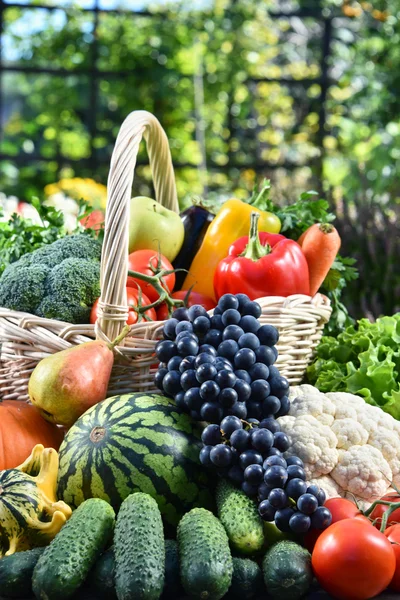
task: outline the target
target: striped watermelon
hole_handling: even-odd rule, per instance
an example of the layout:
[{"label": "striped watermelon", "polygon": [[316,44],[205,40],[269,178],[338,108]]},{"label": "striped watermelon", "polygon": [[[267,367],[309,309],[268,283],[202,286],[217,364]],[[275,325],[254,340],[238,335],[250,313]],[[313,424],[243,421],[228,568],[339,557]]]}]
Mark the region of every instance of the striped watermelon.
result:
[{"label": "striped watermelon", "polygon": [[117,510],[122,502],[130,493],[140,491],[150,494],[157,502],[166,522],[175,526],[182,515],[194,506],[209,506],[211,501],[208,477],[199,462],[199,431],[188,415],[179,413],[173,400],[156,394],[138,394],[111,397],[94,406],[81,416],[68,432],[59,450],[60,464],[58,482],[58,497],[71,506],[76,507],[88,498],[97,497],[106,500]]}]

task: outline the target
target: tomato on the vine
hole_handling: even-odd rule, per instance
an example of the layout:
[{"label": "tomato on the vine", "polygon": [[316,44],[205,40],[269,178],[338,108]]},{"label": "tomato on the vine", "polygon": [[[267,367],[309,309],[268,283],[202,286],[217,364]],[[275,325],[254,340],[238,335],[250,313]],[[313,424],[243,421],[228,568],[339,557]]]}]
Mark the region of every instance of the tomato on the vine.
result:
[{"label": "tomato on the vine", "polygon": [[[374,524],[379,530],[381,526],[383,514],[388,510],[389,506],[387,505],[377,504],[373,510],[370,515],[371,520],[376,522]],[[398,523],[400,523],[400,507],[392,512],[390,516],[388,521],[387,526]],[[400,496],[397,492],[393,492],[385,495],[380,500],[396,503],[400,502]]]},{"label": "tomato on the vine", "polygon": [[389,586],[390,589],[397,592],[400,592],[400,524],[396,524],[389,527],[385,530],[384,534],[392,544],[392,547],[394,551],[396,560],[396,566],[394,575]]},{"label": "tomato on the vine", "polygon": [[[173,270],[173,266],[167,258],[151,250],[144,249],[136,251],[130,254],[128,258],[128,269],[146,275],[151,276],[155,275],[150,267],[156,268],[160,259],[160,270]],[[151,284],[140,279],[129,276],[127,278],[127,287],[137,288],[138,285],[150,300],[154,302],[159,298],[159,294]],[[171,293],[175,284],[175,273],[171,273],[163,277],[163,286]]]},{"label": "tomato on the vine", "polygon": [[[126,287],[127,295],[127,299],[129,310],[128,318],[126,322],[128,325],[132,325],[138,322],[138,313],[134,309],[134,307],[137,307],[139,303],[139,290],[137,289]],[[94,304],[91,311],[90,319],[90,323],[93,324],[96,322],[98,315],[98,307],[99,299],[97,299]],[[145,311],[145,316],[154,321],[158,320],[156,312],[154,308],[151,308]],[[149,299],[146,295],[142,293],[141,296],[141,306],[146,306],[151,303]],[[142,321],[146,320],[142,316]]]},{"label": "tomato on the vine", "polygon": [[[198,304],[203,306],[207,310],[211,310],[216,307],[216,302],[210,297],[198,292],[191,291],[189,295],[187,290],[181,290],[173,293],[171,296],[175,299],[185,300],[188,296],[187,303],[187,307]],[[158,320],[162,321],[168,319],[168,308],[166,304],[162,303],[157,309]]]},{"label": "tomato on the vine", "polygon": [[312,565],[314,573],[324,590],[336,598],[347,600],[366,600],[373,597],[383,591],[391,583],[396,567],[396,559],[392,545],[386,537],[370,524],[357,518],[350,518],[338,521],[326,529],[317,540],[312,556]]}]

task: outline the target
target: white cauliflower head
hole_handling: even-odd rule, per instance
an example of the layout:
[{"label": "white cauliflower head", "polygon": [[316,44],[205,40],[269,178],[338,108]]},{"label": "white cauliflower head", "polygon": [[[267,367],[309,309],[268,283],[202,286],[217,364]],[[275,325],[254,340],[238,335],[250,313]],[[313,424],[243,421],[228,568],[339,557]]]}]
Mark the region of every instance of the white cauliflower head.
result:
[{"label": "white cauliflower head", "polygon": [[308,481],[316,483],[326,491],[328,497],[340,496],[355,498],[363,504],[369,503],[388,492],[392,481],[395,486],[400,486],[400,422],[377,407],[371,406],[360,397],[349,393],[335,392],[324,394],[311,385],[293,386],[290,391],[291,406],[289,415],[278,419],[282,429],[288,436],[291,444],[286,455],[296,455],[304,461]]}]

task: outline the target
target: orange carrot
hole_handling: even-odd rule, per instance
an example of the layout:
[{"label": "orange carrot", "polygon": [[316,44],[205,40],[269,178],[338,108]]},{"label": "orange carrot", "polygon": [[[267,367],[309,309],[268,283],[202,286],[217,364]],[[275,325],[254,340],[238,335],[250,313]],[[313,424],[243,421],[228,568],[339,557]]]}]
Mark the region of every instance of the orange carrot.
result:
[{"label": "orange carrot", "polygon": [[298,242],[302,249],[307,261],[309,269],[310,285],[310,292],[311,296],[315,295],[322,284],[332,265],[336,257],[341,245],[341,239],[336,229],[333,225],[325,223],[318,223],[313,225],[304,232],[299,239]]}]

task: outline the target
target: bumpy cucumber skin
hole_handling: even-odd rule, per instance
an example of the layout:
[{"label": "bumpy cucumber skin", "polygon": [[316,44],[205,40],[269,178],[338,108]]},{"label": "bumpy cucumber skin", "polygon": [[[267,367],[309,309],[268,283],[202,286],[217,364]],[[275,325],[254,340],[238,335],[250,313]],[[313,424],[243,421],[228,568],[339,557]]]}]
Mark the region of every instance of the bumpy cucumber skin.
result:
[{"label": "bumpy cucumber skin", "polygon": [[33,573],[32,588],[37,600],[63,600],[71,597],[74,593],[84,582],[90,570],[110,540],[114,528],[115,516],[113,508],[104,500],[96,499],[89,499],[79,506],[39,559]]},{"label": "bumpy cucumber skin", "polygon": [[183,589],[180,580],[180,575],[179,558],[177,541],[172,539],[165,539],[165,581],[162,598],[166,600],[170,600],[178,598],[183,595]]},{"label": "bumpy cucumber skin", "polygon": [[194,508],[181,519],[178,527],[177,536],[179,552],[181,581],[187,594],[202,600],[220,600],[228,591],[232,581],[233,566],[228,537],[222,524],[210,511],[200,508]]},{"label": "bumpy cucumber skin", "polygon": [[25,598],[32,595],[32,573],[40,557],[46,548],[36,548],[34,549],[15,553],[9,556],[6,556],[0,559],[0,595],[8,598]]},{"label": "bumpy cucumber skin", "polygon": [[232,548],[238,552],[245,555],[252,555],[262,550],[264,543],[264,534],[263,523],[257,509],[256,503],[243,492],[222,478],[218,483],[216,493],[216,499],[218,516],[226,531]]},{"label": "bumpy cucumber skin", "polygon": [[164,535],[161,514],[155,500],[147,494],[139,492],[130,495],[122,503],[117,519],[114,538],[115,568],[115,584],[118,600],[158,600],[162,594],[164,583],[165,561],[165,552]]},{"label": "bumpy cucumber skin", "polygon": [[301,598],[306,594],[310,587],[313,579],[313,575],[311,565],[311,555],[306,549],[292,541],[281,541],[274,545],[266,554],[263,561],[263,568],[264,582],[268,592],[272,598],[279,600],[297,600]]},{"label": "bumpy cucumber skin", "polygon": [[232,583],[228,595],[229,598],[241,600],[250,600],[261,594],[263,587],[263,579],[262,570],[256,562],[248,558],[233,557],[233,570]]},{"label": "bumpy cucumber skin", "polygon": [[117,598],[115,590],[114,576],[115,572],[115,560],[113,547],[111,547],[102,554],[97,561],[90,573],[87,579],[87,584],[92,591],[96,593],[96,597],[107,600],[116,600]]}]

